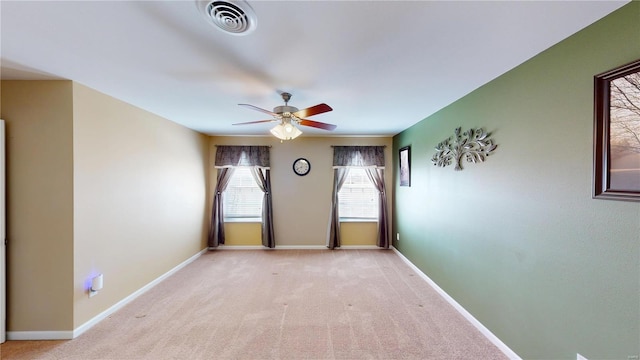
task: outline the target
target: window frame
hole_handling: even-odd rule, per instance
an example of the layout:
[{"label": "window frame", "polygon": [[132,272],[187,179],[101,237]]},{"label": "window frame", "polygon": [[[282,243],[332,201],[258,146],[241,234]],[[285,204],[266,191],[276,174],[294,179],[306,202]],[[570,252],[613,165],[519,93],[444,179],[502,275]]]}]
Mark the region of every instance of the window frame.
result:
[{"label": "window frame", "polygon": [[[378,190],[377,190],[369,177],[366,172],[366,167],[354,167],[350,166],[348,169],[347,177],[340,190],[338,193],[338,211],[340,216],[339,219],[340,222],[378,222],[379,196]],[[363,187],[360,188],[370,188],[373,192],[373,201],[375,202],[372,207],[373,216],[368,217],[348,216],[343,216],[342,205],[341,207],[342,202],[340,194],[345,188],[348,184],[347,183],[352,175],[354,170],[362,170],[362,178],[366,179],[367,183],[371,186]]]},{"label": "window frame", "polygon": [[[262,213],[262,203],[264,192],[261,190],[251,172],[251,167],[245,166],[234,167],[234,171],[225,190],[222,195],[224,222],[248,223],[259,222],[263,222]],[[228,193],[231,189],[234,181],[239,174],[246,180],[246,174],[241,174],[239,171],[247,172],[251,180],[251,184],[254,186],[244,186],[258,191],[260,195],[259,205],[260,209],[257,215],[255,214],[249,214],[245,216],[229,216],[228,205],[227,201],[228,197]]]}]

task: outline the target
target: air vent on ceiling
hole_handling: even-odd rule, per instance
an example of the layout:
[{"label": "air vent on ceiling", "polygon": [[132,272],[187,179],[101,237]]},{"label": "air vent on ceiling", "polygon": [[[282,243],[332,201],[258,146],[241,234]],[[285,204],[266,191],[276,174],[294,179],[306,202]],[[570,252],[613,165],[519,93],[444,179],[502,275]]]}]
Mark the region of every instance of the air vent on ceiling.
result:
[{"label": "air vent on ceiling", "polygon": [[241,0],[225,1],[198,0],[197,4],[200,10],[205,16],[207,22],[224,32],[235,35],[246,35],[254,31],[257,25],[257,19],[255,13],[246,1]]}]

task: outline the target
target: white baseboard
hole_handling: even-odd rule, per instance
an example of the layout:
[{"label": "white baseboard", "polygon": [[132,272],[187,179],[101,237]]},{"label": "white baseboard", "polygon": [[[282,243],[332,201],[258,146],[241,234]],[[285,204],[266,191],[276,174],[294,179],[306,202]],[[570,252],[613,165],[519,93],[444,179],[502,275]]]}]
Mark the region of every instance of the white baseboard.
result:
[{"label": "white baseboard", "polygon": [[218,250],[260,250],[262,249],[269,250],[269,248],[259,245],[221,245],[217,247],[209,247],[208,249],[213,251]]},{"label": "white baseboard", "polygon": [[77,328],[73,332],[73,338],[77,337],[104,319],[149,290],[159,283],[194,261],[208,250],[205,248],[159,277],[149,283],[125,298],[98,315]]},{"label": "white baseboard", "polygon": [[185,267],[207,251],[205,248],[159,277],[149,283],[96,316],[72,331],[7,331],[7,340],[66,340],[76,338],[104,319],[152,288],[159,283],[179,270]]},{"label": "white baseboard", "polygon": [[375,245],[342,245],[341,247],[334,249],[337,250],[341,250],[339,249],[347,250],[351,250],[353,249],[358,250],[362,249],[363,250],[386,250],[386,249],[379,247]]},{"label": "white baseboard", "polygon": [[274,248],[269,248],[264,246],[246,245],[221,245],[216,248],[208,248],[211,250],[265,250],[316,250],[327,249],[327,247],[323,245],[278,245]]},{"label": "white baseboard", "polygon": [[[325,245],[278,245],[274,248],[268,248],[263,246],[249,245],[221,245],[216,248],[208,248],[211,250],[260,250],[262,249],[267,250],[329,250]],[[382,249],[375,245],[344,245],[334,250],[347,249]]]},{"label": "white baseboard", "polygon": [[275,249],[278,250],[327,250],[328,248],[324,245],[276,245]]},{"label": "white baseboard", "polygon": [[511,360],[523,360],[518,355],[505,344],[470,313],[466,310],[424,273],[394,247],[391,247],[402,260],[408,265],[452,306],[487,338],[491,342],[497,347]]}]

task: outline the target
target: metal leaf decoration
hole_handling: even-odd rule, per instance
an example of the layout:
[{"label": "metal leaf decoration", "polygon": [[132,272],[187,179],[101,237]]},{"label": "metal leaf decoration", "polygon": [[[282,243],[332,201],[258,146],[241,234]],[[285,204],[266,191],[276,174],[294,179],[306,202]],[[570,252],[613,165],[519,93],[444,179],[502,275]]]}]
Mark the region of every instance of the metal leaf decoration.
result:
[{"label": "metal leaf decoration", "polygon": [[435,149],[436,153],[431,160],[436,165],[442,167],[450,165],[455,160],[455,171],[462,170],[462,158],[465,157],[467,161],[475,163],[482,162],[496,149],[497,145],[493,144],[493,140],[489,139],[490,133],[485,132],[482,128],[476,129],[470,129],[461,134],[461,127],[457,127],[453,139],[451,137],[439,143]]}]

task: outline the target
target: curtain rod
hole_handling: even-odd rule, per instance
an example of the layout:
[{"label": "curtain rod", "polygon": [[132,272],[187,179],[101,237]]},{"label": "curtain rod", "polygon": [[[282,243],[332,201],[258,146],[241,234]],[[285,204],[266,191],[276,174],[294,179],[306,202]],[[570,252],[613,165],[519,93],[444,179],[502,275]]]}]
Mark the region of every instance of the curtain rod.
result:
[{"label": "curtain rod", "polygon": [[270,148],[273,146],[269,145],[216,145],[218,144],[214,145],[215,147],[222,146],[266,146]]},{"label": "curtain rod", "polygon": [[333,148],[336,147],[353,146],[380,146],[384,148],[386,148],[386,145],[331,145],[329,146]]}]

